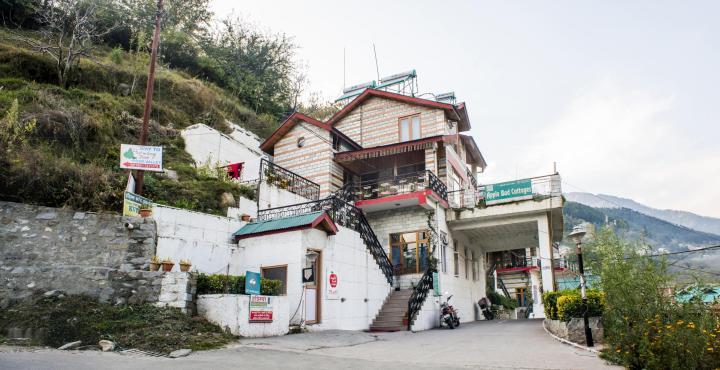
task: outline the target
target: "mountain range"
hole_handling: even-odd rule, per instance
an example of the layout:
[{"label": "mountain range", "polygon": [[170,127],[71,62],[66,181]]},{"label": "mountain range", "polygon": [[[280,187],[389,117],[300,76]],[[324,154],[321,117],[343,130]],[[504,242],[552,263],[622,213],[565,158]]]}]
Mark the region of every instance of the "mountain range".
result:
[{"label": "mountain range", "polygon": [[564,194],[566,200],[586,205],[595,208],[627,208],[641,213],[673,224],[683,226],[695,230],[716,235],[720,235],[720,218],[716,218],[698,215],[690,212],[677,210],[658,209],[647,206],[630,199],[603,194],[596,194],[580,192],[570,192]]}]

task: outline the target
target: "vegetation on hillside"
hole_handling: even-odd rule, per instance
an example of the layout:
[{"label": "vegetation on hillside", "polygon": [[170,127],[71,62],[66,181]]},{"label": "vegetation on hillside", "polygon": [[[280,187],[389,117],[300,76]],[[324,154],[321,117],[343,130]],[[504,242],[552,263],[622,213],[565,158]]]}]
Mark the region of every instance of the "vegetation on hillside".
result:
[{"label": "vegetation on hillside", "polygon": [[[0,135],[0,199],[96,211],[104,210],[119,211],[128,172],[119,170],[118,155],[120,143],[137,143],[141,122],[155,4],[152,0],[7,0],[0,11],[6,28],[0,28],[0,119],[5,129],[14,128],[15,135]],[[213,169],[200,171],[186,152],[179,130],[192,124],[203,123],[222,131],[228,131],[227,121],[234,122],[265,138],[284,116],[298,105],[297,96],[304,88],[305,79],[294,60],[295,46],[287,36],[258,31],[231,17],[213,28],[207,0],[175,1],[166,1],[148,145],[164,146],[164,167],[177,172],[177,179],[162,174],[146,173],[144,195],[159,203],[223,215],[222,193],[249,194],[250,190],[213,174]],[[58,66],[57,52],[46,52],[56,45],[67,53],[74,48],[66,40],[79,39],[78,22],[82,18],[89,36],[83,39],[86,47],[69,63]],[[326,105],[314,104],[318,112],[327,112]],[[48,20],[48,13],[61,20],[55,24]],[[66,68],[66,73],[60,78],[57,70]]]},{"label": "vegetation on hillside", "polygon": [[4,333],[11,327],[27,329],[45,329],[39,343],[30,343],[58,347],[66,343],[79,340],[85,345],[96,345],[100,339],[112,340],[121,348],[133,348],[164,353],[183,348],[198,350],[218,348],[234,340],[234,336],[226,333],[219,327],[198,316],[192,317],[175,308],[159,308],[148,304],[116,306],[99,303],[94,299],[84,296],[65,296],[61,297],[37,297],[20,302],[0,311],[0,332]]},{"label": "vegetation on hillside", "polygon": [[720,243],[720,236],[706,233],[690,229],[655,218],[627,208],[596,208],[573,202],[566,202],[563,209],[564,219],[564,228],[566,233],[570,232],[574,226],[584,221],[594,224],[598,230],[607,223],[613,226],[626,237],[630,239],[641,239],[657,248],[664,248],[669,251],[685,250],[690,246],[700,246]]}]

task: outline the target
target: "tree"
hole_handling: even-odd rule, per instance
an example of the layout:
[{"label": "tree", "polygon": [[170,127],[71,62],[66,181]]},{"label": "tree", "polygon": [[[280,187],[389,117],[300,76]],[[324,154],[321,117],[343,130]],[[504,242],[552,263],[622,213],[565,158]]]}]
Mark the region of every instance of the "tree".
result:
[{"label": "tree", "polygon": [[93,40],[100,37],[112,29],[99,30],[96,21],[97,2],[81,0],[49,0],[37,11],[37,19],[41,26],[38,39],[14,33],[14,38],[23,42],[36,51],[50,56],[54,61],[59,85],[67,89],[70,76],[82,57],[87,57],[93,47]]}]

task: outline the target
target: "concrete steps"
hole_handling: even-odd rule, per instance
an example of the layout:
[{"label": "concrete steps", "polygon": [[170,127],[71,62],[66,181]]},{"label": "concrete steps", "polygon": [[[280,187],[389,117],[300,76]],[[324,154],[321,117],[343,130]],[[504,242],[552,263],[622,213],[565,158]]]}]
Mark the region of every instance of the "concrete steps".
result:
[{"label": "concrete steps", "polygon": [[406,325],[403,324],[407,311],[408,302],[413,292],[412,290],[400,290],[398,291],[392,291],[390,295],[377,315],[370,326],[370,331],[382,331],[389,332],[406,330]]}]

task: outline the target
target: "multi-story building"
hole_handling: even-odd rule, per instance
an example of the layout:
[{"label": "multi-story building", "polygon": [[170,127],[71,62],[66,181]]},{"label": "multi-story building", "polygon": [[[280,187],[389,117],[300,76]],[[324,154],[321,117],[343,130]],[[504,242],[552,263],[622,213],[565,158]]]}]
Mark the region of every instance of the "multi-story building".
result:
[{"label": "multi-story building", "polygon": [[[459,310],[462,321],[478,320],[477,301],[487,295],[487,287],[501,291],[531,309],[536,317],[542,317],[541,291],[554,289],[554,244],[562,238],[562,201],[558,174],[491,185],[478,185],[478,177],[487,164],[469,130],[471,126],[465,104],[423,99],[399,93],[367,88],[325,122],[295,112],[259,147],[274,159],[261,164],[257,222],[246,225],[235,234],[243,251],[240,257],[249,268],[271,271],[268,276],[285,277],[291,307],[297,306],[305,316],[291,320],[317,324],[317,328],[396,330],[412,327],[415,331],[438,326],[439,302],[453,296],[451,303]],[[299,274],[314,273],[314,282],[302,284]]]}]

